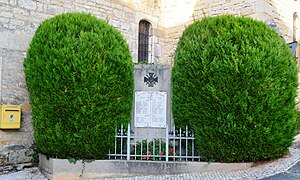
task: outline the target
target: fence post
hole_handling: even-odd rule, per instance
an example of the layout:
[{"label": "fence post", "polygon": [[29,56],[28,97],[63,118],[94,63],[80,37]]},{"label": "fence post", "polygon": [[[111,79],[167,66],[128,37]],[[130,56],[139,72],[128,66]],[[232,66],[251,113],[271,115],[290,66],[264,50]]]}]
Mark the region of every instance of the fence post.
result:
[{"label": "fence post", "polygon": [[130,123],[128,123],[127,134],[127,159],[129,162],[130,158]]},{"label": "fence post", "polygon": [[169,137],[168,124],[166,127],[166,161],[168,161],[169,149]]}]

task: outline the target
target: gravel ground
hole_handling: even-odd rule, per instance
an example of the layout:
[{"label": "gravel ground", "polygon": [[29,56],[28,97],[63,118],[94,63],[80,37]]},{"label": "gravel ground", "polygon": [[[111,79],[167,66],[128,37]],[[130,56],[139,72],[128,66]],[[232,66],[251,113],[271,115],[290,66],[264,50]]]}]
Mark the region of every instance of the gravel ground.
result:
[{"label": "gravel ground", "polygon": [[[230,180],[234,179],[238,180],[251,179],[279,180],[280,179],[300,179],[300,135],[298,135],[293,146],[289,150],[289,154],[282,158],[269,162],[265,162],[257,164],[250,168],[246,170],[236,171],[231,171],[227,172],[223,171],[210,172],[198,173],[176,174],[172,175],[160,175],[144,176],[140,176],[121,178],[114,178],[114,180],[177,180],[183,180],[181,179],[190,180],[196,180],[200,179],[207,180],[223,179],[225,180],[230,179]],[[17,172],[12,172],[5,174],[0,175],[0,180],[46,180],[45,176],[41,173],[37,167],[25,169]],[[106,178],[106,180],[112,180],[112,178]]]}]

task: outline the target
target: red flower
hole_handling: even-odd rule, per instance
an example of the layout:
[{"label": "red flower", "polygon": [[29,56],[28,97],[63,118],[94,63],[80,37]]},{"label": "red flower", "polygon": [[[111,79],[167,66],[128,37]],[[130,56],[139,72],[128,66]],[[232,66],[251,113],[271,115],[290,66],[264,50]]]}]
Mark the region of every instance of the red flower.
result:
[{"label": "red flower", "polygon": [[151,155],[151,151],[147,151],[147,155]]},{"label": "red flower", "polygon": [[160,155],[164,155],[166,153],[162,152],[159,152]]},{"label": "red flower", "polygon": [[143,158],[142,156],[142,160],[146,160],[147,159],[145,155]]}]

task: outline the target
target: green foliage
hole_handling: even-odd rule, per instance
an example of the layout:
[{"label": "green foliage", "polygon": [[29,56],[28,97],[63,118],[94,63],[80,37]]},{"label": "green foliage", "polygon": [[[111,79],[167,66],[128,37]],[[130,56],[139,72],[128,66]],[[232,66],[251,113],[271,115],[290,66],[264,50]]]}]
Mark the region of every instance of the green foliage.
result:
[{"label": "green foliage", "polygon": [[300,132],[299,133],[300,130],[300,111],[299,110],[295,111],[297,112],[296,118],[296,122],[298,131],[299,134]]},{"label": "green foliage", "polygon": [[183,126],[187,123],[194,129],[197,140],[197,148],[203,159],[209,161],[233,162],[265,160],[277,158],[283,156],[287,151],[292,142],[295,131],[295,119],[296,115],[295,102],[297,83],[297,71],[295,59],[284,41],[278,34],[263,23],[246,17],[236,17],[229,15],[224,15],[218,17],[206,18],[195,22],[186,28],[178,44],[175,55],[175,59],[172,74],[172,104],[174,120],[177,125]]},{"label": "green foliage", "polygon": [[115,127],[122,124],[126,124],[130,121],[131,117],[133,90],[133,64],[131,60],[130,52],[125,40],[120,33],[106,22],[91,15],[79,13],[68,13],[59,15],[45,21],[39,26],[31,43],[24,64],[27,85],[30,93],[35,139],[38,150],[47,155],[62,158],[89,159],[100,159],[105,158],[109,148],[113,145],[114,138]]}]

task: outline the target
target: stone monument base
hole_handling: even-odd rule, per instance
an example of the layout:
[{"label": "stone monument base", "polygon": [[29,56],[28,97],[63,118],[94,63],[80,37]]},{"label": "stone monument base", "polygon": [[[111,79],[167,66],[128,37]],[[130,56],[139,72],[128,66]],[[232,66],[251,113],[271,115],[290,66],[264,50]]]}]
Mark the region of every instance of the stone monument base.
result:
[{"label": "stone monument base", "polygon": [[203,172],[220,171],[227,172],[225,171],[241,170],[245,169],[250,168],[253,163],[218,163],[196,162],[175,162],[153,161],[137,161],[115,160],[94,160],[96,161],[82,163],[82,161],[77,161],[75,164],[71,163],[66,159],[57,159],[51,158],[47,159],[45,155],[40,154],[39,157],[40,162],[39,166],[42,172],[48,179],[53,180],[71,180],[75,179],[110,178],[125,177],[143,175],[152,175],[171,174],[192,173]]}]

